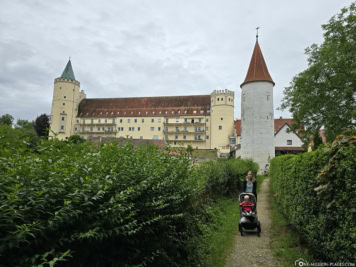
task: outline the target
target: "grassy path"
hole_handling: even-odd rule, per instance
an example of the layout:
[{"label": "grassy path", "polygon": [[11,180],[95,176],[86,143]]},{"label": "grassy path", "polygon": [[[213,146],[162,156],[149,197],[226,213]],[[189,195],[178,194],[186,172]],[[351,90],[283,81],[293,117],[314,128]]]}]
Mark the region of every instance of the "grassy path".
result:
[{"label": "grassy path", "polygon": [[272,197],[269,188],[269,178],[263,181],[260,187],[260,191],[258,195],[258,203],[257,207],[258,213],[258,217],[261,223],[262,232],[259,238],[256,233],[245,233],[244,236],[240,236],[240,233],[237,234],[235,240],[235,247],[227,260],[225,267],[243,267],[247,266],[251,267],[268,266],[281,266],[281,263],[274,257],[274,253],[270,246],[272,235],[271,223],[272,217]]}]

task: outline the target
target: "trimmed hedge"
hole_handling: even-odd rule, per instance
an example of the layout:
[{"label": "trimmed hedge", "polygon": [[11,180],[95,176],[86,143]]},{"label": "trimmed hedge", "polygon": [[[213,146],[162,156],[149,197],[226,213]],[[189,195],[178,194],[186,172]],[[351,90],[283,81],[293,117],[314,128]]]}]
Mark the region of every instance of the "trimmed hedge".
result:
[{"label": "trimmed hedge", "polygon": [[101,146],[96,146],[89,143],[77,143],[54,140],[41,142],[34,152],[28,149],[26,142],[19,142],[12,148],[0,135],[0,266],[35,266],[43,264],[59,264],[63,266],[203,266],[207,251],[198,245],[202,236],[213,219],[210,207],[218,197],[237,193],[239,183],[246,175],[249,168],[257,172],[256,164],[250,161],[214,161],[197,166],[193,166],[183,150],[180,156],[171,156],[168,150],[162,151],[153,146],[141,146],[136,148],[130,144],[119,146],[115,143],[108,143]]},{"label": "trimmed hedge", "polygon": [[315,151],[298,155],[292,155],[280,156],[272,159],[270,168],[271,186],[281,210],[291,225],[299,232],[301,236],[308,244],[316,258],[328,262],[356,262],[356,137],[339,136],[330,149],[319,149]]}]

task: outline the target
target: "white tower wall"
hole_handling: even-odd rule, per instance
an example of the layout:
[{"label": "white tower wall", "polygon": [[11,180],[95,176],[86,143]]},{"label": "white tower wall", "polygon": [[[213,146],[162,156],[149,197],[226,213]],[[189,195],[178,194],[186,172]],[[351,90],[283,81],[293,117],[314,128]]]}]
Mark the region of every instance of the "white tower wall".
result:
[{"label": "white tower wall", "polygon": [[270,159],[271,159],[275,156],[274,133],[274,119],[273,96],[273,83],[264,81],[257,81],[253,82],[247,83],[242,86],[241,115],[241,158],[251,158],[259,164],[259,173],[263,173]]}]

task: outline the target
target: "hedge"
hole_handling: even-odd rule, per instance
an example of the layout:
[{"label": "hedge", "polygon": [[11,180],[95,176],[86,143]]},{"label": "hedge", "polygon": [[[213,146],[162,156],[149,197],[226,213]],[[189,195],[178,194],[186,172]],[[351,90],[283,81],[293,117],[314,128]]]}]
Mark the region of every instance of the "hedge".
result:
[{"label": "hedge", "polygon": [[270,172],[272,189],[282,212],[290,223],[307,243],[316,258],[325,262],[356,262],[356,141],[356,137],[339,136],[330,148],[325,148],[299,155],[289,155],[277,157],[271,160]]},{"label": "hedge", "polygon": [[197,166],[193,166],[183,150],[180,156],[171,156],[168,148],[162,151],[153,146],[145,146],[135,147],[130,144],[119,146],[115,143],[108,143],[101,146],[96,146],[89,143],[77,143],[54,140],[43,141],[33,152],[25,142],[18,142],[15,147],[9,146],[4,135],[0,138],[0,266],[39,266],[47,264],[65,266],[204,266],[204,252],[199,245],[200,237],[214,216],[209,208],[217,197],[237,193],[237,186],[250,168],[257,172],[256,164],[250,161],[214,161]]}]

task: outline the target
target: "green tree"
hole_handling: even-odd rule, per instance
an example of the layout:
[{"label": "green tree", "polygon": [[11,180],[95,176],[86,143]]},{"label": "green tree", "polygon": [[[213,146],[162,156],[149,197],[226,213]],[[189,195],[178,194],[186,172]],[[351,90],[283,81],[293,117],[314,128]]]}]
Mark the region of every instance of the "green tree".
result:
[{"label": "green tree", "polygon": [[43,137],[48,138],[49,130],[50,127],[49,122],[49,116],[45,114],[42,114],[36,118],[34,127],[36,132],[39,137]]},{"label": "green tree", "polygon": [[26,120],[18,119],[15,125],[15,128],[26,129],[34,129],[34,125],[33,122],[30,122]]},{"label": "green tree", "polygon": [[14,120],[13,116],[10,115],[10,114],[6,114],[0,117],[0,125],[3,124],[7,125],[12,126]]},{"label": "green tree", "polygon": [[310,140],[310,136],[323,126],[325,129],[325,134],[328,142],[334,140],[337,135],[347,130],[356,129],[356,16],[356,1],[348,7],[342,9],[340,13],[330,19],[328,24],[322,25],[324,32],[324,41],[321,45],[313,44],[305,50],[308,57],[308,68],[294,77],[289,87],[285,88],[284,92],[285,96],[282,102],[281,109],[287,109],[288,108],[293,115],[294,124],[292,129],[305,128],[304,139],[306,143]]}]

